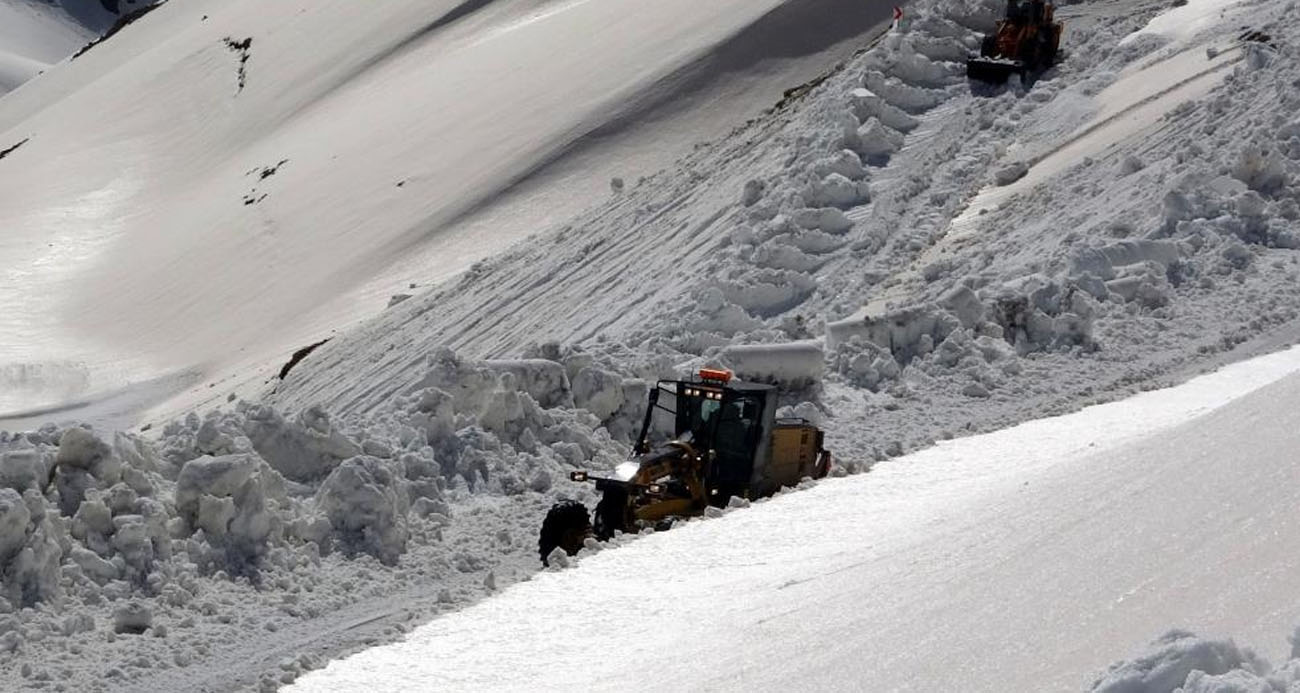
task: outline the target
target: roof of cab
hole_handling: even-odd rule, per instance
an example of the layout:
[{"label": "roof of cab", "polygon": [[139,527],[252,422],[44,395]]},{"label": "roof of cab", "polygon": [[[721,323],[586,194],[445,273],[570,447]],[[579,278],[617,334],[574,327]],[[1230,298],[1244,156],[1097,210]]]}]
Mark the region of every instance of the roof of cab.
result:
[{"label": "roof of cab", "polygon": [[[775,390],[776,386],[769,384],[744,381],[733,379],[724,385],[724,389],[728,389],[743,392],[763,392]],[[679,383],[685,385],[712,385],[716,386],[720,383],[702,380],[697,378],[688,380],[669,380],[660,382],[670,382]]]}]

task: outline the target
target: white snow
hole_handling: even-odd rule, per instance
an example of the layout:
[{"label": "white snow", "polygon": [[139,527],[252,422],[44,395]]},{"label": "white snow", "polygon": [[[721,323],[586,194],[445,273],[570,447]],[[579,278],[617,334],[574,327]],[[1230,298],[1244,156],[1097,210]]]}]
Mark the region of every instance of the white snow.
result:
[{"label": "white snow", "polygon": [[[73,53],[96,38],[111,25],[114,16],[104,8],[98,0],[4,0],[0,5],[0,95],[10,92]],[[129,5],[124,5],[127,10],[134,9]]]},{"label": "white snow", "polygon": [[1121,40],[1119,45],[1123,46],[1139,40],[1145,36],[1157,36],[1171,40],[1187,39],[1208,28],[1232,27],[1228,20],[1229,12],[1242,3],[1242,0],[1186,0],[1173,6],[1150,20],[1144,27]]},{"label": "white snow", "polygon": [[[1177,387],[990,434],[948,442],[877,466],[868,475],[830,481],[729,515],[721,521],[696,522],[586,558],[574,569],[540,575],[478,605],[427,624],[397,644],[365,651],[301,678],[290,691],[352,691],[375,687],[498,690],[719,690],[1081,691],[1106,664],[1127,654],[1132,643],[1153,638],[1172,626],[1278,641],[1300,617],[1295,556],[1285,539],[1300,529],[1293,507],[1300,470],[1288,462],[1300,438],[1289,413],[1300,401],[1300,349],[1234,365]],[[600,655],[619,643],[654,643],[655,657],[646,659]]]},{"label": "white snow", "polygon": [[[193,389],[154,416],[173,416],[239,388],[252,392],[293,350],[380,310],[397,291],[447,278],[531,233],[543,231],[608,193],[610,176],[647,176],[702,140],[719,136],[779,98],[781,90],[820,70],[888,10],[884,3],[868,4],[836,26],[822,23],[820,12],[836,1],[606,2],[450,2],[323,3],[202,2],[168,3],[92,50],[0,102],[0,150],[27,139],[0,167],[0,189],[5,190],[0,295],[25,297],[0,320],[6,339],[0,346],[0,415],[56,408],[62,416],[131,424],[178,390]],[[798,35],[773,34],[773,24],[804,27]]]},{"label": "white snow", "polygon": [[402,464],[367,456],[358,456],[340,463],[324,481],[318,493],[317,504],[337,533],[339,543],[344,551],[368,553],[389,564],[394,564],[405,551],[408,537],[407,516],[409,505]]},{"label": "white snow", "polygon": [[751,381],[779,383],[794,390],[820,382],[825,368],[825,356],[821,343],[812,341],[803,341],[779,344],[737,345],[724,348],[719,356],[720,361],[742,379]]},{"label": "white snow", "polygon": [[[1235,38],[1226,21],[1210,22],[1209,18],[1221,10],[1206,11],[1198,23],[1182,25],[1184,9],[1209,5],[1231,5],[1235,2],[1201,2],[1187,4],[1158,15],[1151,24],[1182,26],[1176,52],[1162,52],[1125,69],[1117,79],[1083,104],[1071,105],[1074,110],[1092,113],[1091,118],[1048,152],[1021,152],[1018,156],[1032,156],[1032,162],[1016,161],[1012,163],[1019,174],[1003,180],[999,171],[997,186],[987,188],[971,200],[965,212],[954,220],[953,225],[959,234],[979,213],[993,208],[1014,195],[1024,193],[1052,177],[1133,137],[1144,130],[1158,128],[1163,116],[1183,103],[1202,97],[1222,82],[1231,67],[1242,61],[1246,50]],[[1123,46],[1146,33],[1150,29],[1127,36],[1119,45]]]},{"label": "white snow", "polygon": [[[621,670],[669,687],[743,687],[703,665],[701,642],[717,642],[728,675],[785,658],[801,633],[832,640],[772,685],[837,688],[836,672],[938,689],[1075,690],[1171,627],[1205,633],[1204,642],[1177,636],[1125,665],[1140,685],[1152,662],[1175,662],[1199,690],[1262,674],[1256,658],[1231,659],[1224,634],[1275,646],[1296,622],[1285,556],[1261,526],[1289,537],[1290,466],[1278,458],[1295,378],[1213,410],[1237,385],[1126,403],[1115,420],[1060,418],[980,442],[938,443],[1125,397],[1296,342],[1300,299],[1300,134],[1296,21],[1284,1],[1252,2],[1247,35],[1235,13],[1178,41],[1152,36],[1119,44],[1170,6],[1163,1],[1065,3],[1066,59],[1033,83],[984,88],[965,81],[961,65],[1003,6],[993,0],[916,0],[896,29],[872,42],[864,30],[891,5],[853,0],[690,3],[336,3],[176,1],[0,99],[0,299],[0,409],[26,409],[0,432],[3,574],[0,675],[23,686],[116,690],[272,689],[361,646],[394,642],[421,622],[487,600],[430,628],[481,626],[470,638],[520,637],[507,655],[559,644],[565,619],[524,619],[538,643],[511,629],[512,584],[555,611],[575,597],[549,591],[588,574],[629,577],[600,596],[626,608],[697,629],[669,649],[682,671]],[[780,385],[780,411],[820,422],[840,479],[744,507],[577,562],[576,576],[538,574],[537,525],[556,499],[596,500],[568,471],[611,469],[626,456],[652,383],[702,365],[725,365]],[[1007,197],[953,221],[1001,171]],[[695,582],[657,584],[650,600],[642,583],[669,562]],[[446,666],[437,677],[515,676],[514,670]],[[582,676],[616,664],[588,659],[546,675]],[[1277,376],[1269,362],[1237,371],[1255,387]],[[289,353],[329,336],[280,378]],[[145,435],[112,432],[147,421]]]}]

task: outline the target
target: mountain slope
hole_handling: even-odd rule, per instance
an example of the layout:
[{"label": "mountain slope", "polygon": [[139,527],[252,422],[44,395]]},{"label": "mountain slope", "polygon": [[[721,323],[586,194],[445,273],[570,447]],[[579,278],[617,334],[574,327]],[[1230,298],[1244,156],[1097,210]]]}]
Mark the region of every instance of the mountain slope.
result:
[{"label": "mountain slope", "polygon": [[[877,24],[887,10],[872,4],[846,21],[820,28],[808,19],[842,2],[818,0],[710,3],[705,11],[683,0],[627,6],[606,2],[386,3],[169,3],[78,59],[0,103],[0,142],[28,141],[0,165],[0,186],[17,202],[0,211],[8,233],[0,246],[13,261],[0,275],[0,294],[32,297],[0,323],[16,339],[0,352],[1,373],[17,373],[0,392],[0,412],[72,406],[124,386],[237,376],[247,380],[274,368],[299,345],[378,310],[412,279],[442,278],[609,193],[609,177],[593,171],[645,174],[777,99],[791,77],[821,69],[836,44]],[[795,40],[771,41],[769,11],[788,5],[783,21],[810,33]],[[507,190],[529,216],[490,217]]]},{"label": "mountain slope", "polygon": [[12,90],[71,54],[90,41],[109,24],[111,15],[95,2],[52,3],[35,0],[4,0],[0,5],[0,96]]},{"label": "mountain slope", "polygon": [[[762,666],[802,628],[831,642],[791,671],[831,687],[838,671],[883,680],[919,668],[925,681],[978,680],[993,690],[1073,684],[1187,614],[1196,624],[1236,628],[1270,643],[1288,619],[1289,559],[1249,532],[1254,523],[1290,533],[1290,471],[1276,451],[1292,443],[1285,419],[1256,402],[1135,442],[1280,373],[1234,368],[1203,393],[1177,389],[1156,407],[1042,423],[1000,438],[936,444],[1160,387],[1300,338],[1300,185],[1300,52],[1285,41],[1299,22],[1283,1],[1190,0],[1181,10],[1214,20],[1189,32],[1161,30],[1168,3],[1096,1],[1066,5],[1068,58],[1036,80],[993,88],[967,82],[961,64],[1003,5],[999,0],[916,0],[893,30],[848,41],[867,47],[741,128],[729,84],[755,84],[853,19],[782,11],[857,7],[823,0],[718,11],[717,23],[682,24],[695,6],[646,3],[614,20],[616,2],[250,3],[175,2],[0,100],[0,179],[4,298],[0,396],[26,410],[0,429],[0,557],[0,640],[2,680],[118,690],[273,688],[354,649],[398,640],[419,623],[483,601],[479,609],[429,626],[511,633],[563,648],[564,621],[516,620],[511,585],[559,610],[581,597],[547,590],[596,566],[633,584],[673,560],[696,582],[655,586],[690,603],[720,584],[725,610],[692,609],[726,629],[687,632],[681,673],[641,670],[637,682],[735,686],[693,657],[719,639],[719,658],[776,680],[792,674]],[[571,575],[537,577],[537,525],[557,499],[595,500],[568,472],[610,469],[626,456],[653,379],[716,364],[780,385],[781,411],[818,422],[845,478],[636,545],[598,556]],[[513,686],[526,668],[498,671],[449,640],[445,681]],[[1232,613],[1180,594],[1212,591],[1204,561],[1254,557],[1277,572],[1217,566]],[[283,367],[287,354],[378,308],[395,291],[415,293]],[[1248,452],[1240,469],[1163,456],[1192,444],[1223,457]],[[1051,651],[990,650],[986,621]],[[556,682],[635,664],[613,657],[547,672]],[[681,606],[622,594],[607,592],[651,623]],[[625,170],[688,150],[671,168],[640,181]],[[842,645],[857,637],[893,657],[882,664]],[[1199,431],[1250,427],[1234,449]],[[1278,604],[1251,603],[1240,584],[1253,577]],[[773,28],[804,26],[813,37],[772,43]],[[723,134],[710,144],[673,149],[713,125]],[[756,535],[783,564],[754,566]],[[1225,545],[1199,514],[1224,518]],[[922,655],[948,646],[947,671]],[[491,651],[522,663],[522,643]],[[727,562],[700,559],[692,537]],[[1267,394],[1290,404],[1292,382]],[[1088,647],[1064,636],[1080,622]],[[1271,501],[1261,512],[1243,482]],[[603,629],[613,617],[578,611]],[[706,74],[734,64],[739,79]],[[425,285],[467,263],[454,281]],[[755,606],[740,589],[772,597]],[[1077,575],[1106,560],[1104,575]],[[599,202],[570,220],[567,208]]]}]

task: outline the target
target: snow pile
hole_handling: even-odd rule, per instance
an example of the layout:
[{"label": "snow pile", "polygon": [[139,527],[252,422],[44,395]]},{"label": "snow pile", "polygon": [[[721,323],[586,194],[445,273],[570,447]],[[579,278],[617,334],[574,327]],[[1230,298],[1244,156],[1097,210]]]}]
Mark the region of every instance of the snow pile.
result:
[{"label": "snow pile", "polygon": [[[109,440],[90,428],[49,426],[22,435],[0,434],[0,613],[17,613],[0,646],[32,657],[65,638],[132,637],[128,662],[172,661],[181,668],[206,655],[213,641],[235,641],[207,627],[195,630],[195,620],[213,620],[237,629],[256,613],[268,632],[341,609],[382,591],[432,590],[438,610],[517,578],[519,565],[534,568],[536,519],[570,490],[555,483],[575,467],[609,468],[626,453],[601,424],[640,417],[647,385],[600,368],[593,356],[569,350],[565,362],[538,359],[506,362],[475,361],[442,349],[429,357],[421,386],[371,417],[337,419],[318,406],[289,416],[268,406],[237,402],[229,408],[169,422],[156,442],[121,433]],[[349,589],[351,568],[379,571],[367,590]],[[141,676],[141,667],[133,663],[113,676]],[[308,667],[297,666],[276,680],[287,681]]]},{"label": "snow pile", "polygon": [[869,309],[857,316],[825,326],[836,372],[850,382],[877,392],[883,384],[900,378],[908,367],[940,378],[950,371],[968,372],[974,380],[963,388],[966,395],[986,397],[1002,376],[1020,373],[1018,358],[1044,349],[1093,349],[1092,322],[1097,304],[1084,287],[1087,282],[1054,280],[1036,274],[976,291],[961,284],[931,303],[874,314]]},{"label": "snow pile", "polygon": [[[1259,148],[1249,147],[1241,151],[1231,165],[1232,176],[1188,176],[1167,193],[1163,201],[1163,223],[1159,234],[1184,240],[1197,250],[1218,249],[1221,257],[1233,264],[1227,248],[1256,245],[1289,249],[1300,249],[1300,239],[1295,230],[1296,221],[1300,218],[1300,205],[1295,188],[1289,184],[1300,169],[1295,157],[1300,157],[1300,148],[1294,151],[1295,156],[1282,156],[1276,147],[1263,154]],[[1283,147],[1300,146],[1300,139],[1293,146],[1290,139],[1281,143]],[[1229,273],[1230,268],[1215,273]]]},{"label": "snow pile", "polygon": [[5,451],[0,459],[9,493],[21,492],[29,512],[20,512],[29,522],[27,548],[17,557],[17,565],[26,568],[7,576],[20,582],[7,584],[14,605],[29,606],[46,600],[59,601],[69,589],[96,593],[101,585],[120,592],[149,588],[158,560],[170,557],[172,546],[167,532],[168,506],[159,493],[165,484],[152,456],[142,456],[132,437],[119,435],[111,445],[89,430],[75,426],[62,432],[52,428],[2,441]]},{"label": "snow pile", "polygon": [[409,504],[401,467],[397,462],[366,456],[348,459],[333,470],[322,485],[317,495],[317,507],[328,519],[343,550],[349,554],[365,553],[375,556],[388,565],[394,564],[405,551],[409,533],[406,522]]},{"label": "snow pile", "polygon": [[567,363],[537,358],[513,361],[464,360],[446,348],[429,355],[424,375],[411,390],[372,416],[340,422],[320,407],[311,407],[290,418],[269,406],[240,403],[231,410],[190,417],[166,426],[161,443],[165,456],[173,462],[203,454],[184,463],[177,481],[177,507],[187,529],[220,546],[233,563],[252,563],[281,537],[313,543],[322,554],[338,548],[350,555],[366,553],[391,564],[402,555],[408,536],[406,518],[409,512],[448,519],[450,499],[478,494],[514,496],[528,491],[545,492],[570,468],[612,462],[619,449],[603,427],[607,425],[630,436],[630,422],[643,414],[646,384],[600,369],[576,351],[565,356]]},{"label": "snow pile", "polygon": [[[994,3],[971,2],[950,4],[938,9],[919,6],[906,34],[891,34],[882,45],[864,55],[860,85],[848,89],[841,112],[822,114],[840,126],[801,139],[792,150],[792,162],[774,176],[747,181],[742,200],[747,211],[730,237],[729,266],[717,283],[726,304],[712,309],[715,314],[736,305],[753,319],[771,318],[795,309],[819,289],[815,273],[850,243],[854,221],[843,211],[868,205],[875,198],[872,180],[902,147],[923,116],[958,93],[965,84],[963,60],[978,40],[974,17],[992,17]],[[867,252],[878,245],[870,236],[852,243],[855,252]]]},{"label": "snow pile", "polygon": [[331,472],[341,461],[362,453],[361,448],[333,427],[329,414],[316,406],[300,412],[292,421],[287,421],[276,411],[269,407],[259,406],[248,409],[243,429],[253,448],[276,470],[288,479],[299,482],[319,481]]},{"label": "snow pile", "polygon": [[[547,389],[539,391],[530,386],[528,393],[546,408],[569,405],[584,409],[597,417],[613,439],[623,443],[630,443],[639,431],[644,415],[649,390],[657,380],[677,377],[681,356],[674,349],[656,355],[615,346],[586,348],[548,342],[529,346],[524,352],[531,357],[527,362],[532,370],[546,373]],[[486,365],[497,370],[514,368],[510,362],[488,361]],[[521,376],[524,381],[537,380],[538,376]]]},{"label": "snow pile", "polygon": [[814,341],[804,341],[775,344],[737,345],[724,348],[718,356],[721,364],[731,369],[739,378],[750,381],[776,383],[790,389],[802,389],[820,382],[825,368],[825,358],[821,343]]},{"label": "snow pile", "polygon": [[1276,670],[1248,648],[1239,647],[1231,640],[1204,639],[1185,631],[1175,630],[1165,634],[1154,642],[1146,653],[1137,658],[1116,663],[1091,686],[1090,693],[1287,693],[1300,687],[1300,649],[1296,648],[1297,638],[1292,638],[1292,660]]},{"label": "snow pile", "polygon": [[132,601],[124,604],[115,610],[113,616],[113,633],[119,633],[142,634],[152,626],[153,616],[152,611],[142,603],[136,601]]},{"label": "snow pile", "polygon": [[1135,302],[1144,308],[1159,308],[1170,302],[1170,292],[1187,278],[1182,256],[1191,250],[1173,242],[1157,240],[1126,240],[1101,246],[1077,249],[1072,261],[1070,280],[1095,300],[1106,300],[1113,295],[1126,302]]},{"label": "snow pile", "polygon": [[[396,399],[391,412],[375,419],[381,428],[386,425],[397,434],[397,443],[435,462],[451,488],[477,490],[486,487],[498,493],[515,494],[529,488],[544,490],[563,466],[579,465],[612,443],[599,426],[623,410],[628,398],[639,393],[625,390],[623,378],[590,365],[582,365],[577,355],[570,355],[568,364],[534,359],[524,362],[480,362],[464,359],[444,348],[428,357],[428,371],[409,394]],[[571,407],[544,408],[533,395],[552,403],[572,402]]]},{"label": "snow pile", "polygon": [[63,551],[58,539],[62,528],[48,517],[47,505],[38,493],[30,491],[21,495],[11,488],[0,488],[0,565],[4,566],[1,595],[10,609],[29,605],[57,597],[60,561]]},{"label": "snow pile", "polygon": [[175,533],[188,538],[187,549],[195,564],[208,570],[227,569],[236,574],[253,572],[272,540],[280,537],[279,520],[268,506],[268,499],[287,505],[283,479],[264,461],[252,453],[217,456],[205,456],[185,463],[176,482],[175,503],[179,522]]}]

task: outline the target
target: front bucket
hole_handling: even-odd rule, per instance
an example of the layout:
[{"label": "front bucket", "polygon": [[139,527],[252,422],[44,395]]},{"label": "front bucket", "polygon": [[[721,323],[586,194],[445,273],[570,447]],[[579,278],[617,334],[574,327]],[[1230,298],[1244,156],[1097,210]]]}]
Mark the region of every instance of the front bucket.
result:
[{"label": "front bucket", "polygon": [[1023,66],[1019,61],[1015,61],[981,58],[970,58],[967,63],[967,78],[990,83],[1004,83],[1011,75],[1023,72]]}]

